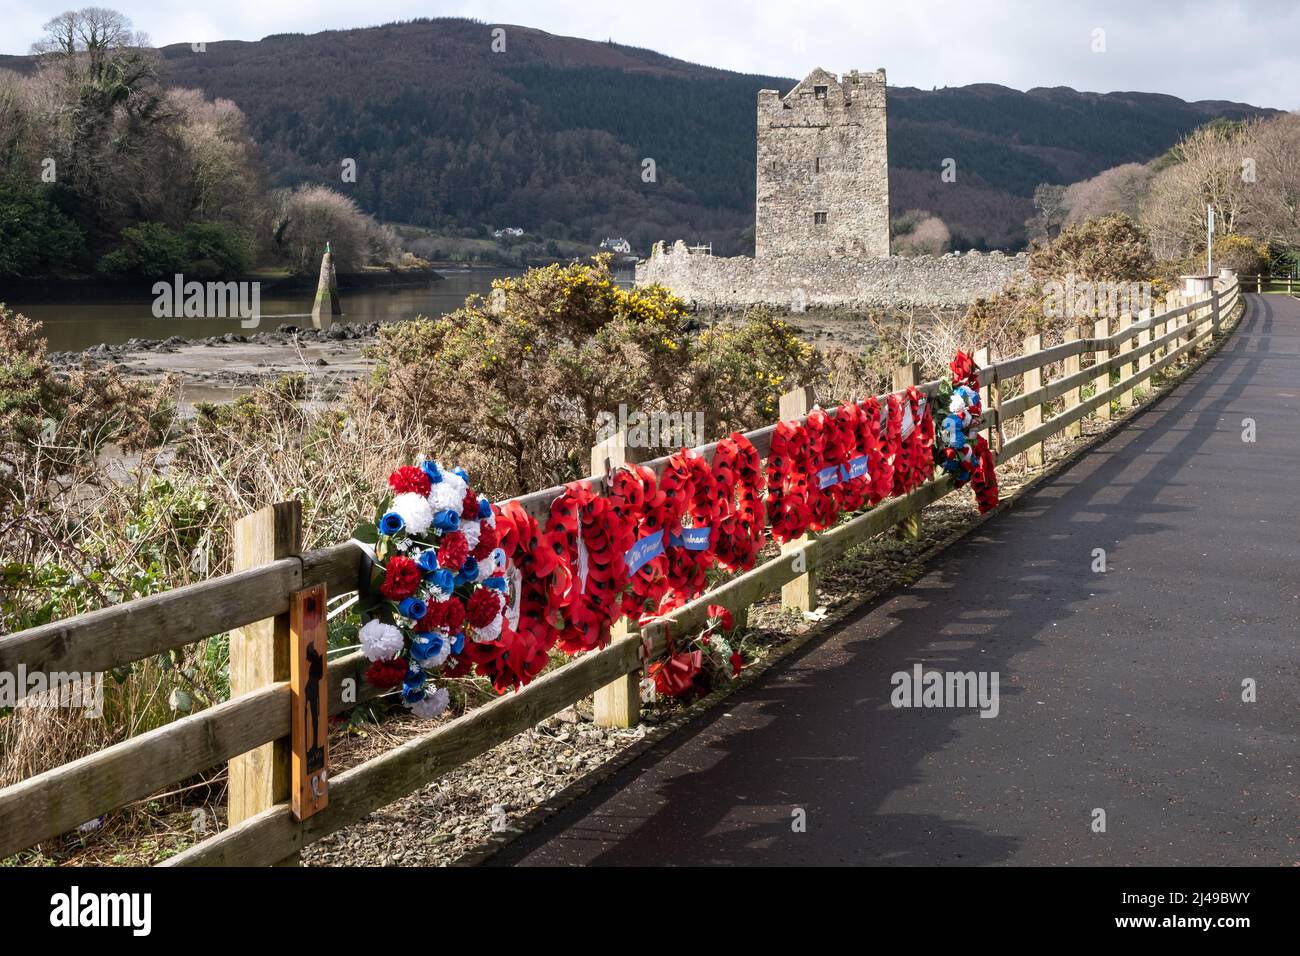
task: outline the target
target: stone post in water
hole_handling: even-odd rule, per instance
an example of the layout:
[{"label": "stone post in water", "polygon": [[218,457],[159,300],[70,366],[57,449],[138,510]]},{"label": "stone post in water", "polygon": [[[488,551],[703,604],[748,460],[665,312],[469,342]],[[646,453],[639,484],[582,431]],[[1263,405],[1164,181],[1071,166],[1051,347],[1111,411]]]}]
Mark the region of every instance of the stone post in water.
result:
[{"label": "stone post in water", "polygon": [[[315,328],[321,330],[328,330],[332,323],[332,318],[343,314],[337,288],[337,278],[328,241],[322,260],[317,289],[312,311],[312,321]],[[324,306],[328,299],[328,309]]]}]

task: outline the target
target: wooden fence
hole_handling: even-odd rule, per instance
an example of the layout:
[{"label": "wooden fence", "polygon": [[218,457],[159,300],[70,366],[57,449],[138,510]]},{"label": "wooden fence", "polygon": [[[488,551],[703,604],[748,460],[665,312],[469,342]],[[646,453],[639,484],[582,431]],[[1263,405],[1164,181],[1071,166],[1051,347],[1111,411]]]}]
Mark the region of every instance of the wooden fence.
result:
[{"label": "wooden fence", "polygon": [[[0,672],[103,672],[231,630],[232,699],[0,790],[0,859],[227,761],[232,767],[228,827],[166,861],[165,865],[270,865],[295,861],[302,847],[362,818],[591,694],[626,680],[642,667],[644,639],[652,656],[665,653],[668,629],[685,634],[704,627],[710,603],[725,606],[741,619],[749,606],[777,589],[808,611],[816,604],[816,571],[873,536],[914,520],[924,507],[953,491],[952,480],[941,475],[905,496],[887,500],[827,531],[786,546],[780,554],[633,633],[620,628],[608,648],[569,661],[527,685],[340,774],[330,781],[328,807],[300,821],[288,803],[288,761],[284,744],[291,726],[286,635],[293,595],[321,584],[332,597],[358,590],[363,554],[350,542],[300,554],[296,505],[274,505],[237,523],[234,573],[0,638]],[[1135,320],[1124,315],[1111,335],[1109,319],[1070,331],[1064,343],[1041,350],[1037,336],[1026,340],[1024,354],[993,362],[977,353],[985,397],[984,423],[1000,461],[1024,453],[1030,463],[1042,463],[1042,442],[1061,431],[1077,435],[1081,418],[1093,411],[1108,419],[1113,402],[1121,409],[1133,404],[1135,387],[1209,344],[1240,303],[1238,283],[1224,280],[1207,297],[1187,302],[1172,294],[1164,310]],[[358,650],[329,664],[329,714],[342,712],[375,695],[363,677],[368,661]],[[558,486],[516,499],[541,520],[563,488]],[[747,435],[765,459],[775,426],[770,424]],[[781,410],[808,411],[808,389],[788,393]],[[896,388],[915,378],[911,368],[895,379]],[[1008,425],[1019,419],[1020,433],[1004,441]],[[645,463],[661,473],[667,457]],[[696,449],[711,461],[715,444]],[[604,474],[584,479],[599,489]],[[346,687],[355,689],[355,699],[343,700]],[[938,381],[919,386],[932,394]]]},{"label": "wooden fence", "polygon": [[1243,285],[1243,291],[1261,293],[1281,293],[1289,295],[1300,293],[1300,279],[1291,275],[1281,276],[1248,275],[1239,277],[1239,282]]}]

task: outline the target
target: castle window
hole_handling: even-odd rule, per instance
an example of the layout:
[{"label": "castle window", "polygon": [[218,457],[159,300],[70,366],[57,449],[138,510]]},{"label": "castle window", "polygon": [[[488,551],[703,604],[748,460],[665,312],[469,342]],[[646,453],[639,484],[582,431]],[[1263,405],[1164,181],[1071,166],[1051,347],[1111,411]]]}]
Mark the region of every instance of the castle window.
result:
[{"label": "castle window", "polygon": [[823,211],[814,212],[814,225],[823,225],[827,223],[827,212]]},{"label": "castle window", "polygon": [[824,85],[815,85],[814,88],[815,99],[826,99],[828,87]]}]

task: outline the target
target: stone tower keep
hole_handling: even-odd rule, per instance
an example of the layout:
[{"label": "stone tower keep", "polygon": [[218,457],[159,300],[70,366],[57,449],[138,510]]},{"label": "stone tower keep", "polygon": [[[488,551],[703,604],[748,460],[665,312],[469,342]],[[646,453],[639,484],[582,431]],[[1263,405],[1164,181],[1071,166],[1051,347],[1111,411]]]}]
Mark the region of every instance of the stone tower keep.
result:
[{"label": "stone tower keep", "polygon": [[783,98],[777,91],[761,90],[758,95],[756,231],[756,257],[887,257],[889,253],[889,222],[885,71],[847,73],[842,80],[822,69],[816,69]]}]

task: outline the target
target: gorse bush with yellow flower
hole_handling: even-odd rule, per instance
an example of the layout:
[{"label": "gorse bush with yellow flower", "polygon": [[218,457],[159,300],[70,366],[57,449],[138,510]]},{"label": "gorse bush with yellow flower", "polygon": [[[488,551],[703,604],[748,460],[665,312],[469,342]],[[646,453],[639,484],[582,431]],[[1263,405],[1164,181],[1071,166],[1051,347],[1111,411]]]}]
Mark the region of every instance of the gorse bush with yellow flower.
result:
[{"label": "gorse bush with yellow flower", "polygon": [[377,363],[372,378],[358,387],[356,398],[398,422],[428,430],[440,455],[463,463],[496,497],[540,488],[587,474],[600,413],[617,413],[621,404],[630,412],[703,414],[709,437],[774,421],[778,394],[795,385],[814,381],[822,372],[819,352],[798,340],[792,327],[758,312],[734,324],[702,328],[683,303],[662,287],[623,288],[610,273],[608,256],[590,261],[533,269],[521,276],[497,280],[490,295],[471,297],[463,308],[444,317],[386,326],[370,353]]}]

